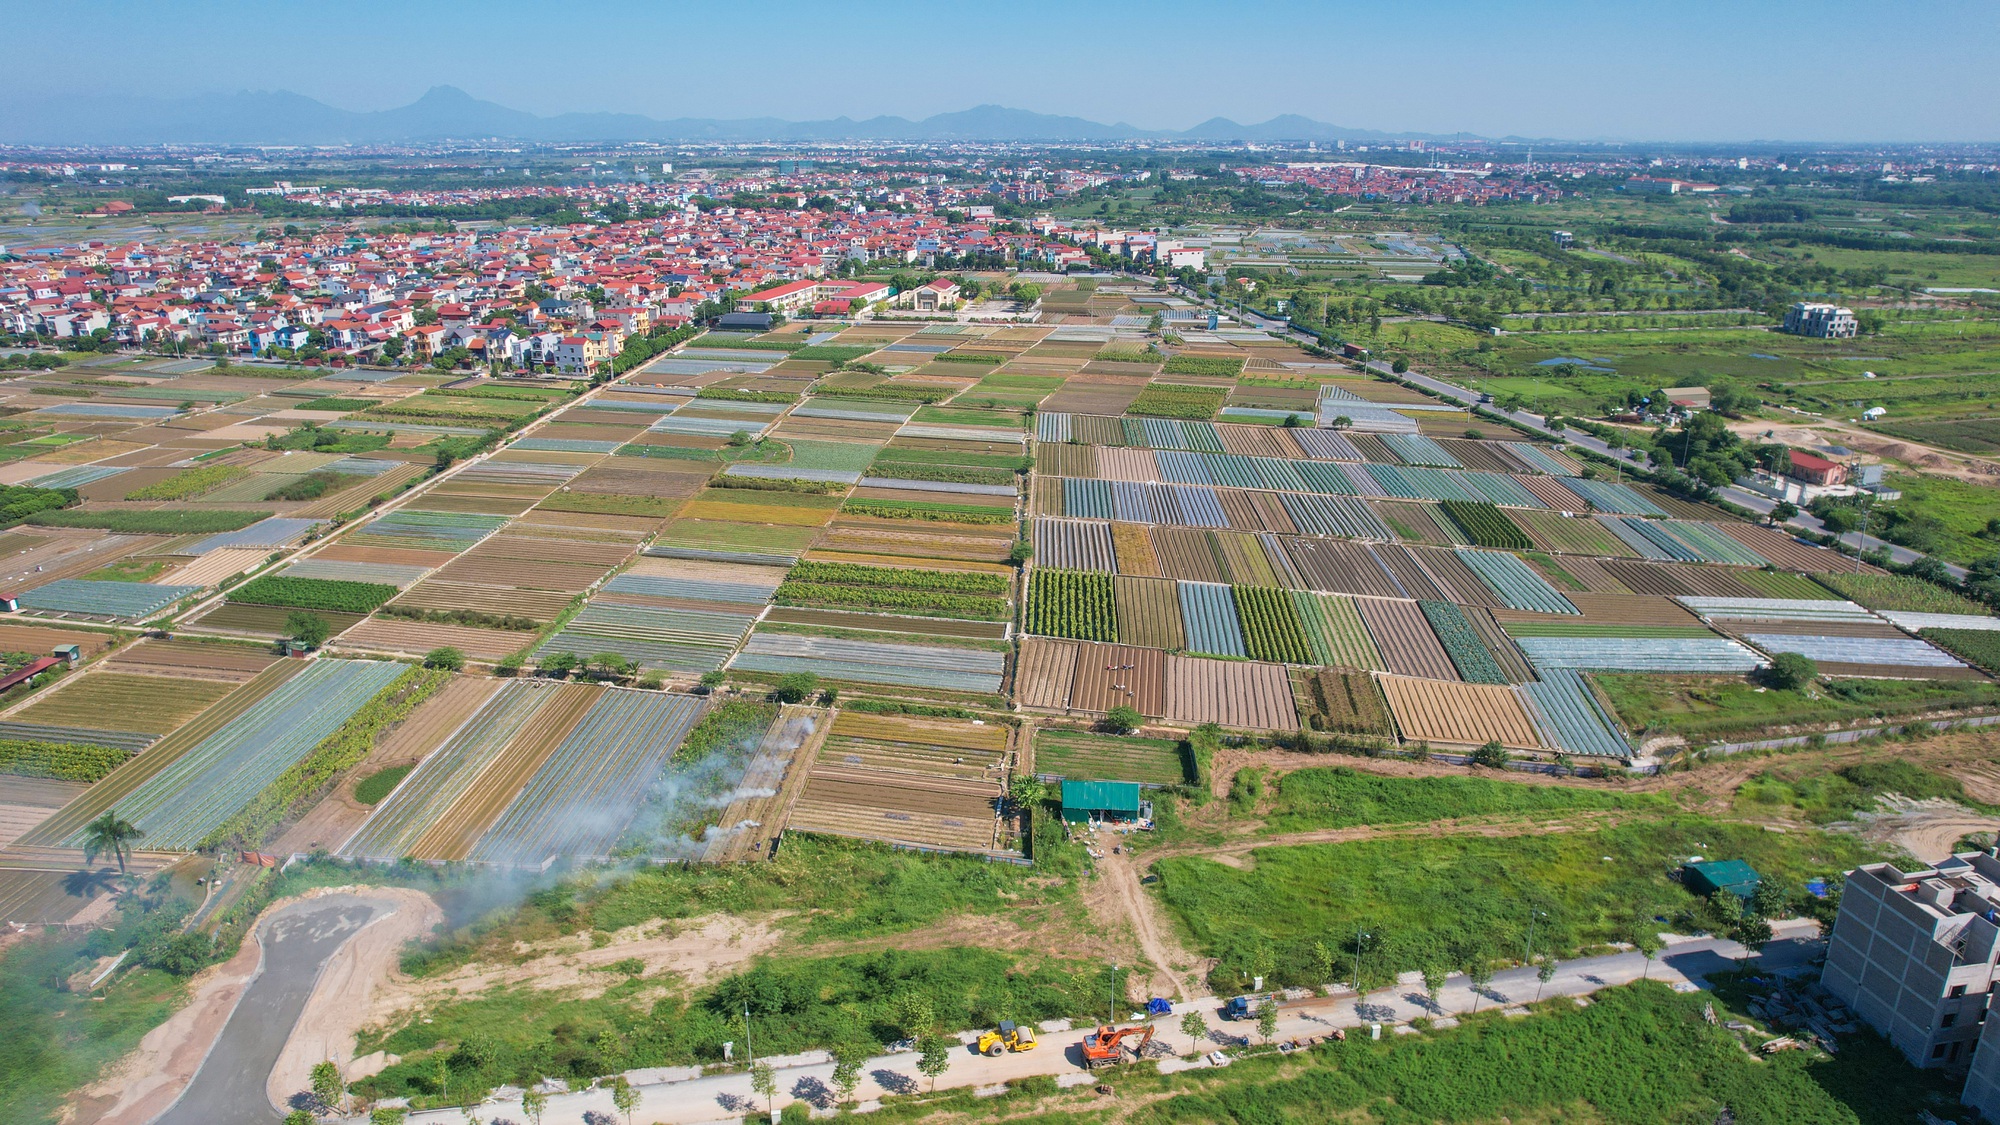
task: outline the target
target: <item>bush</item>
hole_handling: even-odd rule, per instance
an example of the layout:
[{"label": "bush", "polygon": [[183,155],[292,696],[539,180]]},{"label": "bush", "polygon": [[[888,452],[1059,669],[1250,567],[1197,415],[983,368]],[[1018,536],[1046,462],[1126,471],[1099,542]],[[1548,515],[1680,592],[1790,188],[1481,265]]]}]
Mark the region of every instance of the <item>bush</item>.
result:
[{"label": "bush", "polygon": [[428,669],[449,671],[453,672],[462,671],[466,663],[465,654],[456,648],[446,646],[433,649],[423,657],[423,666]]},{"label": "bush", "polygon": [[365,805],[377,804],[388,796],[402,780],[413,770],[415,766],[406,764],[387,768],[377,771],[358,783],[353,791],[356,801]]},{"label": "bush", "polygon": [[1815,680],[1818,674],[1815,662],[1800,653],[1779,653],[1774,656],[1770,665],[1762,674],[1762,679],[1769,686],[1785,690],[1798,690]]},{"label": "bush", "polygon": [[1117,734],[1128,734],[1140,728],[1144,722],[1144,717],[1133,707],[1126,705],[1120,705],[1107,712],[1104,722],[1105,726]]},{"label": "bush", "polygon": [[795,704],[802,702],[818,689],[818,676],[810,672],[796,672],[786,674],[778,679],[772,695],[773,699],[780,703]]}]

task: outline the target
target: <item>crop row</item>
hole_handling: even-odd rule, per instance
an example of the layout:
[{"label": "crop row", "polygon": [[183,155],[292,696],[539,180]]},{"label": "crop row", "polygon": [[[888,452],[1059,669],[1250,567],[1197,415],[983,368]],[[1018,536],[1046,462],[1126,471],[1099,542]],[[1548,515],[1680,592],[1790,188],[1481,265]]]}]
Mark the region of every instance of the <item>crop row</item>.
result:
[{"label": "crop row", "polygon": [[1242,372],[1245,362],[1243,358],[1184,355],[1171,356],[1166,362],[1162,371],[1169,374],[1183,374],[1211,376],[1235,377]]},{"label": "crop row", "polygon": [[261,577],[230,591],[227,599],[232,603],[275,606],[348,613],[369,613],[398,594],[400,589],[395,585],[335,579],[301,578],[276,575]]},{"label": "crop row", "polygon": [[1475,572],[1502,600],[1509,608],[1555,614],[1577,615],[1577,608],[1559,593],[1517,556],[1493,551],[1461,549],[1456,552],[1457,557]]},{"label": "crop row", "polygon": [[1072,571],[1037,569],[1033,574],[1026,615],[1026,630],[1039,635],[1105,642],[1116,641],[1117,619],[1112,578],[1106,575]]},{"label": "crop row", "polygon": [[1525,533],[1492,503],[1443,500],[1439,505],[1443,511],[1473,544],[1484,547],[1513,550],[1531,550],[1535,545]]},{"label": "crop row", "polygon": [[1489,684],[1506,684],[1508,680],[1457,605],[1447,602],[1426,600],[1417,603],[1462,678],[1467,682]]},{"label": "crop row", "polygon": [[1382,736],[1391,736],[1393,732],[1387,707],[1372,677],[1365,672],[1324,668],[1308,678],[1310,696],[1317,712],[1312,718],[1312,725],[1317,729],[1340,733]]},{"label": "crop row", "polygon": [[124,762],[131,754],[126,750],[105,746],[9,738],[0,740],[0,773],[85,782],[96,781]]},{"label": "crop row", "polygon": [[1238,618],[1243,630],[1246,654],[1252,659],[1292,664],[1314,664],[1314,656],[1298,616],[1296,606],[1287,591],[1274,588],[1238,585],[1231,588]]},{"label": "crop row", "polygon": [[156,500],[161,501],[183,500],[198,496],[246,474],[247,470],[231,465],[211,465],[187,469],[166,479],[128,493],[124,499],[136,501]]},{"label": "crop row", "polygon": [[804,561],[792,567],[787,576],[788,581],[849,585],[976,594],[1003,595],[1008,592],[1009,578],[1004,574],[880,567],[854,564]]},{"label": "crop row", "polygon": [[980,620],[1004,620],[1008,616],[1005,598],[938,591],[787,581],[778,588],[772,600],[775,604],[787,606],[821,606],[909,611]]},{"label": "crop row", "polygon": [[1385,666],[1352,598],[1336,595],[1318,594],[1306,591],[1291,591],[1290,594],[1312,651],[1315,663],[1361,669],[1382,670]]},{"label": "crop row", "polygon": [[841,510],[844,514],[889,519],[906,519],[973,524],[999,524],[1011,522],[1015,517],[1011,507],[961,505],[927,502],[862,499],[848,500]]}]

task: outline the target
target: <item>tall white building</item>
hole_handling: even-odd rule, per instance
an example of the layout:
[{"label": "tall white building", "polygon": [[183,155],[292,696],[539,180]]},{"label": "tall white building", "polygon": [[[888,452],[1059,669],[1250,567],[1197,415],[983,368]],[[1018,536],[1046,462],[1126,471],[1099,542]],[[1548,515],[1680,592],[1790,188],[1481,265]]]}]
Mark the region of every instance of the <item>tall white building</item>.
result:
[{"label": "tall white building", "polygon": [[1788,310],[1781,329],[1790,334],[1821,338],[1854,338],[1858,331],[1858,323],[1851,309],[1824,303],[1797,302]]}]

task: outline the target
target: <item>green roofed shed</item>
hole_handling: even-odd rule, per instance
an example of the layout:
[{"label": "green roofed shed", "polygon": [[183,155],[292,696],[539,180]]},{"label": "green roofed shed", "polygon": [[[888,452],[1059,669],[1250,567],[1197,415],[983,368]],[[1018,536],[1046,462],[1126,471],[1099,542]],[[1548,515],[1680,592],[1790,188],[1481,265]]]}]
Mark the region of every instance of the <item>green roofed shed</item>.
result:
[{"label": "green roofed shed", "polygon": [[1726,890],[1746,900],[1753,896],[1761,882],[1760,874],[1742,860],[1726,860],[1686,864],[1683,869],[1683,883],[1692,892],[1705,896]]},{"label": "green roofed shed", "polygon": [[1107,816],[1138,820],[1141,810],[1140,786],[1133,782],[1107,781],[1063,781],[1061,785],[1062,813],[1064,820],[1083,823],[1095,816]]}]

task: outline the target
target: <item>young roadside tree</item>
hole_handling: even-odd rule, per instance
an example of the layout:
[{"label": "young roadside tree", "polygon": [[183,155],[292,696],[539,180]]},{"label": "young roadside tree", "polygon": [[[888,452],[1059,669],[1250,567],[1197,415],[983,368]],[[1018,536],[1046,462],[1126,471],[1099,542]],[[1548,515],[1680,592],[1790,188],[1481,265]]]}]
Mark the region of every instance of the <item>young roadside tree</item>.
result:
[{"label": "young roadside tree", "polygon": [[1189,1036],[1191,1041],[1191,1053],[1199,1051],[1202,1041],[1208,1036],[1210,1029],[1206,1018],[1200,1011],[1191,1009],[1183,1014],[1179,1025],[1182,1033]]},{"label": "young roadside tree", "polygon": [[897,993],[892,999],[891,1008],[894,1019],[907,1038],[918,1039],[932,1031],[936,1022],[934,1002],[928,994],[913,989]]},{"label": "young roadside tree", "polygon": [[1558,962],[1551,956],[1544,956],[1538,961],[1537,972],[1538,985],[1535,1000],[1539,1003],[1543,988],[1555,977],[1558,967]]},{"label": "young roadside tree", "polygon": [[283,1125],[316,1125],[316,1118],[312,1111],[304,1109],[294,1109],[286,1114],[283,1120]]},{"label": "young roadside tree", "polygon": [[[378,1107],[370,1111],[369,1120],[371,1125],[403,1125],[407,1119],[409,1111],[406,1107]],[[533,1118],[535,1125],[539,1125],[539,1118]]]},{"label": "young roadside tree", "polygon": [[1445,970],[1439,966],[1427,965],[1421,969],[1421,976],[1430,1008],[1434,1013],[1443,1014],[1439,1002],[1439,995],[1447,977]]},{"label": "young roadside tree", "polygon": [[1257,1008],[1257,1026],[1259,1034],[1265,1044],[1269,1044],[1275,1037],[1278,1026],[1278,1011],[1275,1003],[1268,999]]},{"label": "young roadside tree", "polygon": [[1645,964],[1642,970],[1642,980],[1648,978],[1651,964],[1661,951],[1662,944],[1657,934],[1647,929],[1633,935],[1631,942],[1635,948],[1645,958]]},{"label": "young roadside tree", "polygon": [[851,1100],[859,1084],[860,1068],[866,1059],[866,1050],[851,1044],[844,1044],[833,1048],[834,1066],[830,1080],[836,1092],[838,1102],[844,1104]]},{"label": "young roadside tree", "polygon": [[777,1090],[777,1080],[774,1067],[768,1061],[760,1061],[751,1067],[751,1081],[754,1092],[765,1098],[767,1103],[767,1114],[774,1122],[777,1118],[774,1101]]},{"label": "young roadside tree", "polygon": [[523,1113],[528,1117],[530,1125],[540,1125],[548,1103],[548,1094],[534,1085],[523,1091],[521,1101]]},{"label": "young roadside tree", "polygon": [[1772,525],[1786,523],[1797,516],[1800,510],[1797,506],[1789,501],[1782,501],[1775,505],[1768,515],[1768,522]]},{"label": "young roadside tree", "polygon": [[1332,976],[1334,960],[1334,951],[1322,941],[1315,940],[1310,948],[1310,961],[1316,980],[1322,984],[1330,980]]},{"label": "young roadside tree", "polygon": [[920,1055],[917,1065],[919,1073],[930,1079],[931,1092],[935,1092],[936,1080],[949,1069],[951,1050],[954,1041],[941,1035],[929,1034],[919,1040]]},{"label": "young roadside tree", "polygon": [[1474,997],[1474,1012],[1478,1010],[1480,1000],[1493,979],[1493,971],[1490,961],[1482,954],[1471,958],[1465,968],[1465,973],[1472,986]]},{"label": "young roadside tree", "polygon": [[312,1094],[317,1103],[329,1110],[337,1112],[341,1109],[345,1091],[345,1084],[338,1066],[330,1060],[323,1060],[312,1068],[310,1075],[310,1086]]},{"label": "young roadside tree", "polygon": [[615,1078],[612,1087],[612,1101],[615,1108],[625,1117],[627,1125],[631,1125],[632,1116],[641,1103],[641,1092],[631,1086],[627,1078],[621,1074]]}]

